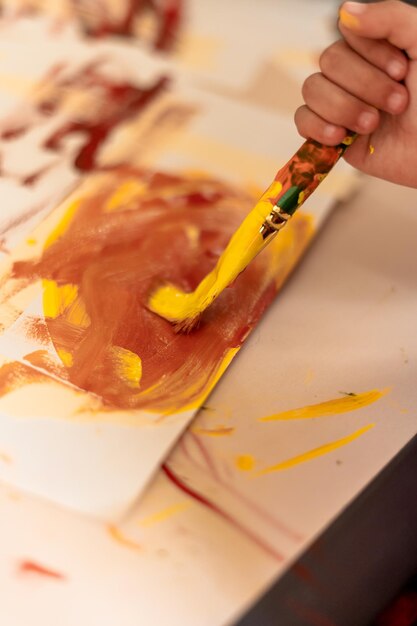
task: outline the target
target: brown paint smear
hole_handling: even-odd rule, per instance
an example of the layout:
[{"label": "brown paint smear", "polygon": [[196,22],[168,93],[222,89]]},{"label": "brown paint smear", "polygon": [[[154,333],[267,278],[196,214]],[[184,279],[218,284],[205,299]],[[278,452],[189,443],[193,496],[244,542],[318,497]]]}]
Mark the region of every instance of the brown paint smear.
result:
[{"label": "brown paint smear", "polygon": [[[46,319],[48,330],[58,354],[68,354],[72,365],[66,369],[67,380],[81,389],[97,394],[107,408],[144,409],[161,412],[177,411],[202,397],[229,349],[240,345],[276,293],[277,288],[309,240],[312,232],[310,221],[302,215],[289,226],[293,231],[293,255],[271,272],[271,264],[278,262],[266,249],[206,312],[199,328],[189,335],[176,334],[171,324],[146,309],[149,292],[161,281],[173,282],[186,290],[192,290],[213,267],[233,232],[253,205],[254,198],[225,184],[209,178],[185,177],[123,168],[101,177],[99,191],[82,199],[65,230],[43,253],[41,259],[14,263],[13,276],[27,281],[54,280],[58,286],[72,284],[78,287],[78,300],[55,318]],[[142,362],[142,379],[136,388],[120,374],[113,352],[115,347],[138,355]],[[4,392],[23,382],[28,369],[18,364],[10,364],[0,369],[0,389]],[[135,198],[130,197],[109,212],[109,201],[122,186],[133,180],[141,186]],[[74,324],[73,306],[85,310],[90,323]],[[31,356],[46,372],[55,373],[43,353]],[[13,370],[17,376],[13,384]]]}]

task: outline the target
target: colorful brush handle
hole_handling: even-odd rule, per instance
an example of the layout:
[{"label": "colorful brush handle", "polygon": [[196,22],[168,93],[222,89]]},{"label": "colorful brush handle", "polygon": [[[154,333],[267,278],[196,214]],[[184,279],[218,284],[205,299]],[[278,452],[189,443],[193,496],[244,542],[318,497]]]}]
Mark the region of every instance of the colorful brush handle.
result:
[{"label": "colorful brush handle", "polygon": [[288,162],[285,166],[278,171],[274,181],[281,184],[282,188],[278,196],[272,199],[273,208],[261,229],[261,234],[265,240],[282,228],[288,220],[320,184],[356,138],[355,134],[349,133],[342,143],[336,146],[325,146],[314,140],[308,139]]}]

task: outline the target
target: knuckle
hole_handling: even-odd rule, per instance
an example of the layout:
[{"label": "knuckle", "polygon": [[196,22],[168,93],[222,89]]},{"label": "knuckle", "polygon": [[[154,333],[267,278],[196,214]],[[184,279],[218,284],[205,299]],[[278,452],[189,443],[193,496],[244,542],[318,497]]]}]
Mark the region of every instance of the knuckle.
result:
[{"label": "knuckle", "polygon": [[321,73],[316,73],[309,76],[304,82],[302,86],[302,95],[305,101],[308,101],[316,91],[317,85],[321,77]]},{"label": "knuckle", "polygon": [[344,39],[336,42],[330,46],[324,51],[320,57],[319,62],[320,68],[324,74],[330,73],[341,66],[343,66],[345,57],[348,50],[348,46]]}]

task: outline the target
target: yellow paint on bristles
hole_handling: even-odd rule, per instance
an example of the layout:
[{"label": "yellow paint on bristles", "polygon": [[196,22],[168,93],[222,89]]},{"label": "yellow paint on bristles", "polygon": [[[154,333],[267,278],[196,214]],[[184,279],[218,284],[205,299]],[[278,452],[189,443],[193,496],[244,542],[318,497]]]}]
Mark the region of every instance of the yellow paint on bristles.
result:
[{"label": "yellow paint on bristles", "polygon": [[363,435],[376,425],[372,423],[343,438],[333,441],[299,455],[295,456],[261,471],[255,475],[260,476],[270,473],[286,470],[298,465],[334,451],[350,443]]},{"label": "yellow paint on bristles", "polygon": [[369,405],[375,402],[388,393],[389,389],[373,390],[357,394],[348,394],[342,397],[320,403],[286,411],[259,418],[260,422],[293,420],[306,419],[312,419],[344,413],[356,410]]},{"label": "yellow paint on bristles", "polygon": [[170,284],[164,285],[151,294],[148,305],[150,310],[173,323],[178,324],[180,330],[186,331],[191,329],[200,315],[234,279],[238,276],[266,245],[260,231],[282,189],[281,182],[274,181],[263,195],[254,208],[247,216],[232,237],[214,269],[204,278],[193,292],[185,292]]}]

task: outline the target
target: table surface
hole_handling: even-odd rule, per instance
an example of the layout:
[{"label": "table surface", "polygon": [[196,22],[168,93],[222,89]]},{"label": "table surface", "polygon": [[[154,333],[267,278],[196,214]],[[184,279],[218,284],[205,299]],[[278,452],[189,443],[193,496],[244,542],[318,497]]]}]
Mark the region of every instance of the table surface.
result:
[{"label": "table surface", "polygon": [[[417,431],[415,418],[417,338],[414,328],[417,306],[415,283],[417,215],[415,190],[399,188],[386,182],[364,178],[355,196],[334,210],[303,261],[250,338],[200,413],[171,454],[139,503],[117,526],[109,526],[23,494],[5,485],[0,487],[0,617],[7,626],[56,626],[156,624],[160,626],[226,626],[233,623],[345,509]],[[358,410],[324,417],[263,423],[257,418],[376,389],[386,392],[380,400]],[[258,471],[346,437],[372,423],[373,428],[344,447],[266,475]],[[329,2],[316,2],[317,17],[328,14]],[[220,426],[234,432],[233,436],[212,436]],[[312,2],[296,4],[311,12]],[[30,563],[47,569],[38,572]]]},{"label": "table surface", "polygon": [[[1,487],[0,548],[0,607],[4,622],[14,626],[33,623],[45,626],[95,623],[128,626],[141,623],[223,626],[230,623],[267,587],[358,494],[416,432],[415,414],[417,338],[414,330],[417,295],[415,285],[417,213],[415,209],[416,192],[367,178],[354,199],[336,209],[301,265],[212,396],[207,410],[202,412],[168,460],[168,465],[193,484],[191,496],[182,492],[161,471],[138,506],[118,528],[111,528],[16,492],[5,486]],[[267,435],[276,439],[277,455],[308,447],[373,420],[377,426],[359,440],[335,453],[310,461],[310,481],[298,481],[297,468],[282,473],[266,484],[232,472],[234,458],[241,452],[242,439],[197,436],[196,430],[221,420],[244,430],[255,441],[258,396],[269,402],[273,411],[337,396],[339,391],[359,391],[390,386],[391,392],[374,405],[358,412],[304,423],[274,423]],[[204,441],[205,460],[223,471],[221,482],[208,481],[194,447],[196,438]],[[20,571],[18,564],[28,559],[63,574],[61,580]],[[240,501],[242,517],[233,520],[227,516],[227,502]],[[242,501],[245,480],[262,493],[262,507],[250,488],[249,502]],[[206,499],[216,503],[223,514],[206,506]],[[184,447],[196,464],[184,461]],[[200,501],[194,497],[198,488]]]}]

